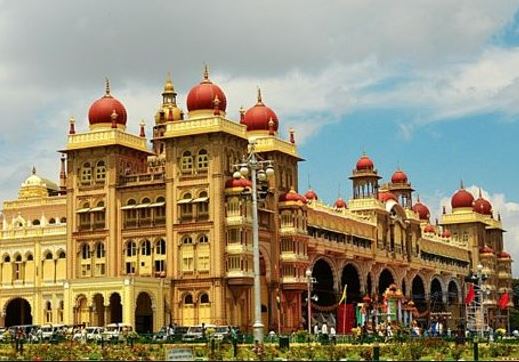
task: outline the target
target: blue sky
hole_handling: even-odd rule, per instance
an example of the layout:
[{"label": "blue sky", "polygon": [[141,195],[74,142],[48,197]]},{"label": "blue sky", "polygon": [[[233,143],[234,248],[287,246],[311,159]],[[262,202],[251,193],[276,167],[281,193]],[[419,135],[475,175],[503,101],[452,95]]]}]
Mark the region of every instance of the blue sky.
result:
[{"label": "blue sky", "polygon": [[[129,115],[129,131],[137,133],[141,118],[151,125],[166,73],[171,70],[181,106],[190,87],[199,81],[204,62],[209,64],[211,76],[227,93],[229,118],[238,119],[238,108],[254,104],[257,86],[261,86],[265,102],[279,114],[283,136],[293,126],[304,162],[300,166],[300,191],[306,191],[308,174],[312,185],[322,199],[333,203],[340,189],[343,197],[349,198],[352,186],[347,178],[363,150],[374,160],[380,174],[387,180],[399,164],[423,199],[436,215],[463,179],[467,187],[481,187],[505,221],[507,247],[519,261],[519,166],[515,158],[519,150],[519,3],[515,1],[359,1],[263,1],[258,3],[224,0],[214,4],[200,1],[178,2],[77,1],[73,3],[64,0],[9,2],[0,0],[0,125],[0,200],[12,199],[34,164],[42,175],[57,180],[59,161],[57,150],[65,145],[68,118],[75,115],[78,130],[87,129],[86,115],[91,102],[103,94],[105,75],[112,80],[112,93],[125,104]],[[513,268],[519,273],[519,262]]]}]

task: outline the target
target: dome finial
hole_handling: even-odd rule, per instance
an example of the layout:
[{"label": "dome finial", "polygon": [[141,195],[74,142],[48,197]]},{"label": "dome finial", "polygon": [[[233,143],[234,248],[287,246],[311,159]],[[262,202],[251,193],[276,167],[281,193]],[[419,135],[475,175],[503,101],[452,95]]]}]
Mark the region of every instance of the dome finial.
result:
[{"label": "dome finial", "polygon": [[105,77],[105,96],[109,97],[110,96],[111,96],[110,82],[108,77]]},{"label": "dome finial", "polygon": [[172,81],[171,72],[168,71],[166,80],[164,86],[164,92],[170,92],[168,93],[174,92],[174,86]]},{"label": "dome finial", "polygon": [[258,85],[257,90],[257,102],[258,104],[262,104],[263,103],[262,100],[262,96],[260,87]]},{"label": "dome finial", "polygon": [[417,203],[418,203],[422,202],[420,200],[420,194],[417,194]]},{"label": "dome finial", "polygon": [[206,64],[204,64],[204,70],[203,75],[204,81],[209,81],[209,76],[208,65]]},{"label": "dome finial", "polygon": [[32,171],[32,175],[35,175],[36,173],[36,169],[34,165],[33,164]]},{"label": "dome finial", "polygon": [[460,189],[464,189],[464,186],[463,179],[460,179]]},{"label": "dome finial", "polygon": [[479,195],[478,195],[481,200],[482,197],[482,191],[480,186],[479,189]]}]

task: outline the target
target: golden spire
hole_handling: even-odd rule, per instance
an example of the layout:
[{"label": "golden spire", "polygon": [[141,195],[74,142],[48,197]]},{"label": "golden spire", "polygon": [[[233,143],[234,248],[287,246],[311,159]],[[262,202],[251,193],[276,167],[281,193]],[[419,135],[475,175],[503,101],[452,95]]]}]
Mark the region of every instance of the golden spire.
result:
[{"label": "golden spire", "polygon": [[258,85],[257,90],[257,104],[263,104],[262,100],[262,96],[260,87]]},{"label": "golden spire", "polygon": [[109,81],[108,77],[105,77],[105,96],[107,97],[111,97],[110,81]]},{"label": "golden spire", "polygon": [[171,72],[168,72],[167,75],[166,81],[164,87],[164,91],[166,94],[166,92],[170,93],[175,91],[171,76]]}]

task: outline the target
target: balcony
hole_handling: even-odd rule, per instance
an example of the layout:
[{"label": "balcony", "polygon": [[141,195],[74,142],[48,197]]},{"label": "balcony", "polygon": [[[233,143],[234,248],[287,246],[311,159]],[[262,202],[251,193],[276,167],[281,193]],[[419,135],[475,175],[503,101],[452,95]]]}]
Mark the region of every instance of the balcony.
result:
[{"label": "balcony", "polygon": [[249,245],[238,243],[231,243],[226,246],[226,252],[229,254],[235,254],[233,255],[240,254],[244,254],[246,253],[251,254],[252,252],[252,247]]},{"label": "balcony", "polygon": [[133,219],[128,219],[124,221],[123,228],[126,229],[132,229],[142,227],[164,226],[165,224],[165,219],[164,217],[160,217],[159,218],[155,218]]},{"label": "balcony", "polygon": [[229,270],[226,274],[226,278],[228,279],[228,283],[229,285],[249,287],[253,285],[253,280],[254,276],[253,272],[238,270]]},{"label": "balcony", "polygon": [[305,289],[307,286],[307,281],[305,277],[287,276],[282,276],[281,278],[281,282],[283,285],[283,289]]},{"label": "balcony", "polygon": [[164,173],[159,173],[151,174],[148,173],[144,174],[139,174],[124,176],[120,176],[119,183],[126,186],[144,184],[155,183],[159,183],[164,182]]},{"label": "balcony", "polygon": [[296,252],[292,251],[282,251],[281,254],[281,261],[284,262],[297,262],[308,261],[308,256],[304,254],[297,254]]}]

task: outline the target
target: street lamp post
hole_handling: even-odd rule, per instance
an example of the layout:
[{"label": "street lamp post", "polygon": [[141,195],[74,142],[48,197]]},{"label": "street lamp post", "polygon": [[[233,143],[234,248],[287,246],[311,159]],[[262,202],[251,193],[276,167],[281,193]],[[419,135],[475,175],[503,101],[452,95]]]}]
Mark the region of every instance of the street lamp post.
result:
[{"label": "street lamp post", "polygon": [[317,295],[312,297],[311,295],[312,289],[312,284],[316,283],[316,279],[312,277],[312,271],[308,268],[305,273],[307,280],[307,318],[308,332],[310,336],[312,333],[312,315],[311,304],[312,300],[317,301],[318,299]]},{"label": "street lamp post", "polygon": [[[258,216],[258,183],[263,186],[267,184],[267,179],[274,174],[274,169],[271,160],[263,160],[258,157],[255,152],[255,141],[249,141],[248,154],[242,163],[233,166],[237,170],[233,176],[234,178],[246,177],[250,174],[251,181],[252,215],[253,260],[254,278],[254,317],[253,332],[254,340],[261,344],[264,338],[264,326],[262,322],[261,309],[260,270],[259,235]],[[262,198],[266,196],[268,186],[260,191]]]}]

